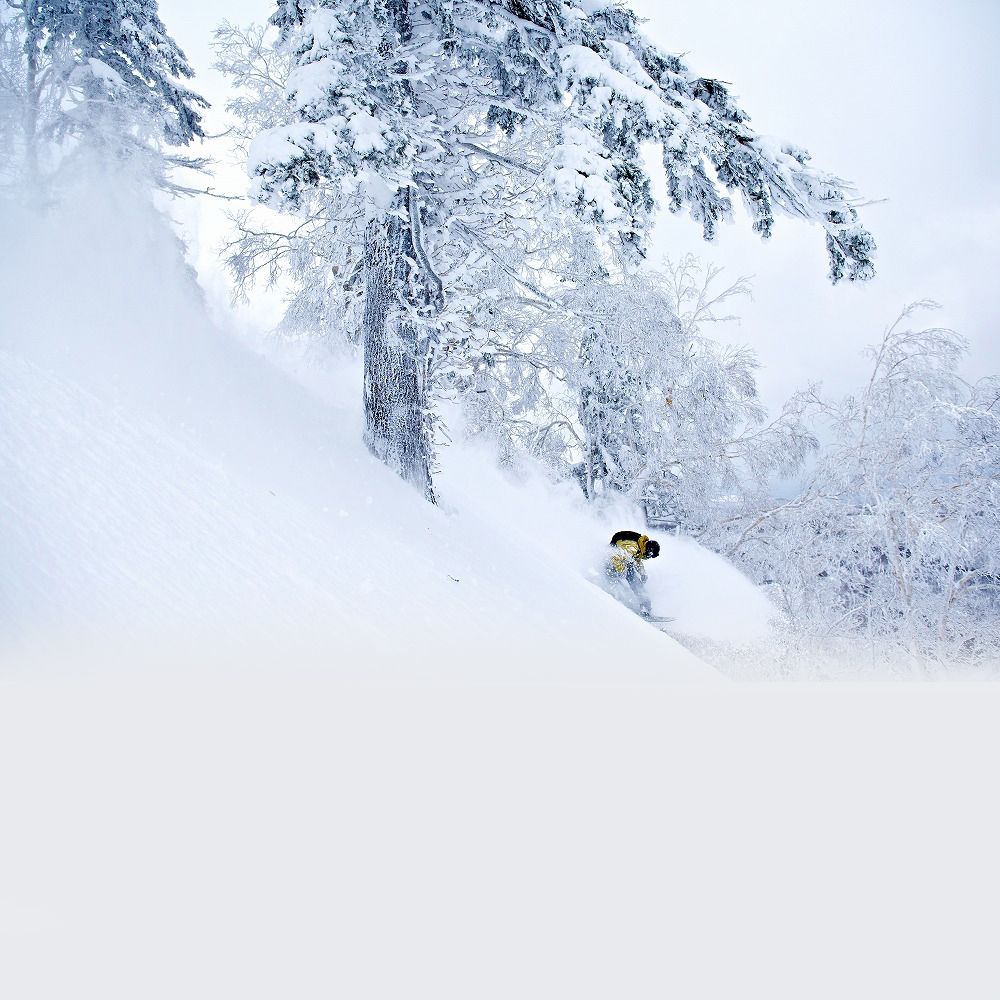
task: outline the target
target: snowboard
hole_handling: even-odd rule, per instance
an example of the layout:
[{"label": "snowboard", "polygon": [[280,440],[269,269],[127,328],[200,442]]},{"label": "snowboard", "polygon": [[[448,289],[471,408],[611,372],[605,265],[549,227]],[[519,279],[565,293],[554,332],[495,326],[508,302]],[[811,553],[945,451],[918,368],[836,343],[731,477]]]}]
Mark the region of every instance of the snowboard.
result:
[{"label": "snowboard", "polygon": [[669,632],[669,627],[676,619],[672,617],[662,616],[644,616],[640,615],[644,620],[660,631],[665,632]]}]

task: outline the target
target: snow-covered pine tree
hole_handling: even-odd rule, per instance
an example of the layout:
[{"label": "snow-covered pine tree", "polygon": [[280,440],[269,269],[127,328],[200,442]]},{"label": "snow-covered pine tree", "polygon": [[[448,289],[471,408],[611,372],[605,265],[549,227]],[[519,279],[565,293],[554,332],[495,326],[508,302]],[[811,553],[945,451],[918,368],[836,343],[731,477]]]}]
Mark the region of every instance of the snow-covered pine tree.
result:
[{"label": "snow-covered pine tree", "polygon": [[182,146],[203,135],[200,111],[208,103],[182,82],[194,75],[182,51],[167,32],[159,16],[156,0],[3,0],[14,14],[22,39],[23,71],[20,75],[24,171],[34,183],[40,178],[42,147],[58,148],[60,157],[82,149],[108,162],[137,164],[144,177],[165,188],[174,188],[165,175],[169,166],[201,166],[204,161],[164,153],[161,145]]},{"label": "snow-covered pine tree", "polygon": [[722,82],[693,74],[680,59],[660,50],[641,33],[635,14],[622,7],[552,0],[281,0],[273,17],[295,57],[287,88],[293,121],[264,131],[252,147],[249,165],[258,198],[274,206],[326,218],[363,232],[365,397],[368,445],[389,466],[430,493],[430,442],[426,433],[425,356],[448,317],[457,317],[483,291],[476,281],[478,265],[505,259],[514,246],[526,262],[541,230],[553,241],[568,209],[615,247],[641,253],[655,205],[641,152],[644,144],[659,144],[672,210],[687,209],[710,240],[732,206],[723,189],[739,190],[761,235],[769,236],[776,211],[819,223],[825,231],[833,281],[871,277],[874,242],[859,223],[842,182],[811,167],[805,151],[758,137]]},{"label": "snow-covered pine tree", "polygon": [[0,4],[0,187],[5,186],[16,178],[19,168],[18,147],[21,143],[24,112],[22,96],[25,92],[25,80],[26,70],[23,47],[23,33],[20,25],[6,6]]}]

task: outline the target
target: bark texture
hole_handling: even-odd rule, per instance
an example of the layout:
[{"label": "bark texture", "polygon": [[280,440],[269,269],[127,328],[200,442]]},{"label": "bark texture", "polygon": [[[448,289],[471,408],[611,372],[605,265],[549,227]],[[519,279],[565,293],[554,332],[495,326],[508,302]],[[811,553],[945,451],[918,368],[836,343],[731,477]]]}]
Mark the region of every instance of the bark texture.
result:
[{"label": "bark texture", "polygon": [[39,53],[40,31],[38,24],[38,7],[37,0],[25,0],[23,11],[26,28],[24,50],[26,58],[26,91],[23,112],[23,127],[25,146],[25,168],[30,190],[36,192],[39,184],[38,129],[40,95],[38,78],[39,74],[38,57]]},{"label": "bark texture", "polygon": [[431,445],[427,414],[426,381],[426,345],[421,337],[419,312],[426,307],[430,297],[421,288],[420,274],[413,271],[419,255],[414,245],[407,193],[399,194],[398,209],[372,220],[366,229],[365,250],[366,296],[363,322],[365,442],[374,455],[423,492],[427,499],[434,500],[431,472]]}]

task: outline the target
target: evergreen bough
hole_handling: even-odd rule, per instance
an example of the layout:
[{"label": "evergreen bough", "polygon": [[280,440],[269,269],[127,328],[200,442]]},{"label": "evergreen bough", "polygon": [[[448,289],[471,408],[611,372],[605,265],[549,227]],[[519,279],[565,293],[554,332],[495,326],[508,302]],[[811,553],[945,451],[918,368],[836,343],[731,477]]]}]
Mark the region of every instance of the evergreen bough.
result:
[{"label": "evergreen bough", "polygon": [[812,166],[806,151],[759,137],[722,82],[694,74],[681,59],[658,48],[641,32],[636,15],[625,8],[550,0],[280,0],[272,19],[294,56],[288,82],[289,122],[263,131],[250,150],[256,197],[276,207],[323,217],[346,234],[352,219],[363,243],[366,439],[374,453],[432,497],[426,386],[427,362],[442,329],[486,290],[477,280],[490,269],[558,240],[560,222],[570,210],[611,254],[642,255],[655,208],[642,147],[659,145],[671,211],[687,210],[710,240],[733,211],[728,192],[739,191],[761,236],[769,237],[778,212],[819,224],[825,232],[831,280],[865,280],[873,276],[874,241],[860,223],[846,184]]}]

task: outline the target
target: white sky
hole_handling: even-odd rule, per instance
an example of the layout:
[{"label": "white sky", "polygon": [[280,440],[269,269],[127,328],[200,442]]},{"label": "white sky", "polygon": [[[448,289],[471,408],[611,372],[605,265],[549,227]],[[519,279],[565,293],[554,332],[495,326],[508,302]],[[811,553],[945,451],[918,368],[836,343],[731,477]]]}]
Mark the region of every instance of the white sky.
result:
[{"label": "white sky", "polygon": [[[995,233],[1000,231],[1000,139],[995,124],[1000,85],[994,50],[1000,38],[1000,2],[989,0],[841,0],[824,6],[795,0],[674,0],[634,0],[633,7],[648,20],[645,30],[668,50],[683,53],[694,70],[729,82],[758,129],[808,148],[819,166],[855,182],[864,198],[890,200],[865,210],[863,217],[879,244],[876,280],[865,287],[829,286],[822,231],[790,219],[778,218],[773,239],[764,245],[743,221],[724,229],[714,244],[704,244],[696,223],[664,213],[654,235],[654,257],[691,251],[736,275],[754,275],[754,302],[741,304],[742,323],[716,335],[755,347],[763,364],[759,383],[772,409],[797,388],[817,379],[838,393],[860,383],[864,363],[859,353],[909,301],[932,297],[945,307],[933,320],[954,327],[973,342],[968,374],[976,376],[1000,371],[997,298],[993,288],[1000,272]],[[208,120],[210,131],[223,128],[227,84],[211,68],[210,34],[218,21],[263,21],[273,9],[272,0],[160,0],[161,16],[197,70],[196,85],[215,106]],[[225,279],[217,267],[218,205],[184,209],[201,278],[216,298],[222,298]],[[281,303],[261,297],[251,318],[266,326],[277,317]]]}]

